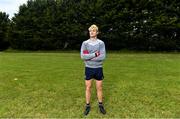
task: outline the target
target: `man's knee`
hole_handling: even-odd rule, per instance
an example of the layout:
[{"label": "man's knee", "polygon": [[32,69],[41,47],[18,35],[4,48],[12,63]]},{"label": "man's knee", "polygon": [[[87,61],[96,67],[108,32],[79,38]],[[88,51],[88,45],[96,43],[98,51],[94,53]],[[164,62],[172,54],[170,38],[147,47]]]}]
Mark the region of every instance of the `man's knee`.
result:
[{"label": "man's knee", "polygon": [[87,84],[86,86],[86,90],[91,90],[91,84]]},{"label": "man's knee", "polygon": [[97,91],[102,91],[102,85],[99,85],[96,87]]}]

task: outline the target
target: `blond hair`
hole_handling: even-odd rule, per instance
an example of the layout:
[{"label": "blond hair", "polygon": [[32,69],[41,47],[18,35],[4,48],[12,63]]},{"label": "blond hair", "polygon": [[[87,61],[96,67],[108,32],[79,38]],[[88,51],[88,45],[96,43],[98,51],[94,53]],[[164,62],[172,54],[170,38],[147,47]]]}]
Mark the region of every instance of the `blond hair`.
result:
[{"label": "blond hair", "polygon": [[88,30],[90,30],[88,31],[95,29],[98,33],[98,27],[94,24],[90,26]]}]

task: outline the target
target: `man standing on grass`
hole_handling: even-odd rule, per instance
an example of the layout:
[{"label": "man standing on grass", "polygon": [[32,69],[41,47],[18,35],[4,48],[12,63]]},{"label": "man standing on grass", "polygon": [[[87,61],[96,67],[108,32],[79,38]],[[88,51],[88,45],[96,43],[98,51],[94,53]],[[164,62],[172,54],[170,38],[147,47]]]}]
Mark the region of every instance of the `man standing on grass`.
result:
[{"label": "man standing on grass", "polygon": [[98,32],[98,27],[95,25],[91,25],[88,30],[89,30],[90,39],[87,40],[82,43],[81,50],[81,58],[84,60],[85,64],[85,76],[86,94],[86,105],[84,113],[84,115],[88,115],[88,114],[90,110],[90,103],[91,91],[92,79],[95,79],[96,81],[97,96],[99,104],[98,104],[100,111],[102,114],[106,114],[106,112],[103,105],[102,100],[103,95],[102,94],[102,82],[104,77],[103,74],[103,67],[102,69],[103,60],[105,59],[106,53],[105,46],[104,42],[97,38]]}]

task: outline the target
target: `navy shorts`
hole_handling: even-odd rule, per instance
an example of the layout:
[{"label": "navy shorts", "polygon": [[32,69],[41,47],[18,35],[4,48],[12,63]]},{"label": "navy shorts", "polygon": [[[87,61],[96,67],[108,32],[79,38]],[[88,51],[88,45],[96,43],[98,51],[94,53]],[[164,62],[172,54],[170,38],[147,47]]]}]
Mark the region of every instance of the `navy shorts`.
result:
[{"label": "navy shorts", "polygon": [[103,72],[103,68],[102,67],[98,68],[93,68],[85,67],[85,80],[95,79],[96,80],[103,80],[104,78]]}]

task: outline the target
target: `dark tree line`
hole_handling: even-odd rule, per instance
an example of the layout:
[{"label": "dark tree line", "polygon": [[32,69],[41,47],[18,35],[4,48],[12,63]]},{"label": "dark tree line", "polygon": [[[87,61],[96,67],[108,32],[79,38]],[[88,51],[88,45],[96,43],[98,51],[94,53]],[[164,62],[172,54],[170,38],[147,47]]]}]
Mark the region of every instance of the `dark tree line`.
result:
[{"label": "dark tree line", "polygon": [[25,4],[21,5],[19,8],[19,12],[10,20],[8,19],[8,15],[4,13],[0,13],[0,49],[3,49],[7,47],[7,45],[15,49],[34,50],[48,50],[75,49],[79,50],[82,41],[88,39],[88,33],[87,29],[91,24],[95,24],[99,26],[100,31],[99,38],[103,40],[106,44],[107,49],[116,50],[126,49],[135,50],[158,51],[180,50],[180,2],[177,0],[30,0]]},{"label": "dark tree line", "polygon": [[8,48],[9,45],[8,40],[8,36],[9,26],[10,20],[9,22],[8,15],[6,13],[2,12],[0,12],[0,50],[4,50],[4,49]]}]

